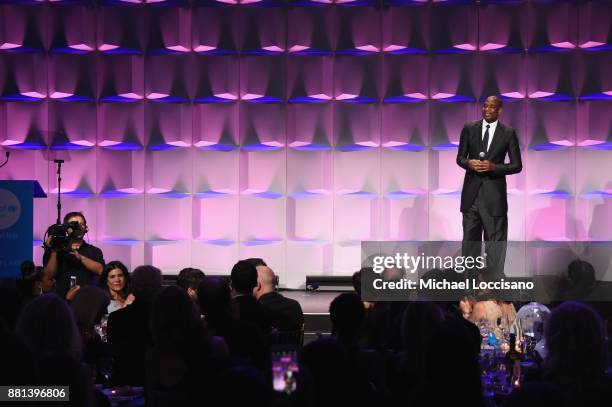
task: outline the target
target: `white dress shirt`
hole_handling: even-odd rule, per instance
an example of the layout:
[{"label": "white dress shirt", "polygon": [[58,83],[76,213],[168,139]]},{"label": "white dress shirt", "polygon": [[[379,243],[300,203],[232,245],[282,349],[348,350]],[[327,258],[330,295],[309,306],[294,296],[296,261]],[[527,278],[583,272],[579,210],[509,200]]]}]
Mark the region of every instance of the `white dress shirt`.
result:
[{"label": "white dress shirt", "polygon": [[485,122],[487,121],[483,119],[482,123],[482,127],[481,140],[482,142],[484,140],[484,136],[487,129],[486,126],[489,125],[489,136],[487,148],[486,152],[487,151],[488,152],[492,142],[496,127],[498,123],[498,120],[495,121],[491,123]]}]

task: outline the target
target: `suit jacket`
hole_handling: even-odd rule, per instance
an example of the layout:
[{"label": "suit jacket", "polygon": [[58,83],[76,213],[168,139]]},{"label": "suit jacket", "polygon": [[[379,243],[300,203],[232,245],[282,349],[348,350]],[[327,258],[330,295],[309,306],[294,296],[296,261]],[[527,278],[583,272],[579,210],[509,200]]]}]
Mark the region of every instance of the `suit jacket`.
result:
[{"label": "suit jacket", "polygon": [[271,330],[271,326],[269,316],[265,308],[251,295],[240,295],[235,298],[239,311],[239,320],[249,322],[256,325],[258,327],[262,334],[267,335]]},{"label": "suit jacket", "polygon": [[279,331],[290,331],[299,330],[303,327],[304,321],[304,317],[302,309],[299,302],[283,296],[277,292],[271,292],[261,296],[258,301],[266,308],[269,314],[271,325]]},{"label": "suit jacket", "polygon": [[[489,149],[483,159],[493,162],[496,170],[483,173],[478,173],[469,169],[468,163],[469,159],[480,159],[479,154],[484,150],[482,142],[482,120],[465,124],[460,136],[460,143],[456,160],[458,165],[466,170],[461,199],[461,213],[469,210],[478,194],[479,189],[483,188],[483,196],[486,209],[491,216],[507,216],[507,189],[505,175],[519,173],[522,169],[522,164],[518,138],[513,128],[498,122]],[[506,155],[509,155],[510,163],[504,163]]]}]

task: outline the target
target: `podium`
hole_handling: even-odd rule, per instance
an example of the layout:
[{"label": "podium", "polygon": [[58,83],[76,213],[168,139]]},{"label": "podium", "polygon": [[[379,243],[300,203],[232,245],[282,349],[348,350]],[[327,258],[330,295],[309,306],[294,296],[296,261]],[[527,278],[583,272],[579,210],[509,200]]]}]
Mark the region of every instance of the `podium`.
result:
[{"label": "podium", "polygon": [[33,228],[33,199],[47,197],[37,181],[10,181],[2,180],[0,184],[0,278],[15,277],[20,276],[20,264],[25,260],[32,260]]}]

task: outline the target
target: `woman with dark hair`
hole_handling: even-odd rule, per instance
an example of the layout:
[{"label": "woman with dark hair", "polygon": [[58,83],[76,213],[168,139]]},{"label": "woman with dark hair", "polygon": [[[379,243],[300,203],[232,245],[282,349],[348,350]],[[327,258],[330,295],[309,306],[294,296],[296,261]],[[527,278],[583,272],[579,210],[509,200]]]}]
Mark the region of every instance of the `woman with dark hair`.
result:
[{"label": "woman with dark hair", "polygon": [[110,298],[110,302],[108,305],[107,311],[109,314],[130,304],[133,302],[135,297],[129,293],[130,277],[127,269],[125,265],[119,261],[111,261],[104,266],[99,285],[102,288],[106,290]]}]

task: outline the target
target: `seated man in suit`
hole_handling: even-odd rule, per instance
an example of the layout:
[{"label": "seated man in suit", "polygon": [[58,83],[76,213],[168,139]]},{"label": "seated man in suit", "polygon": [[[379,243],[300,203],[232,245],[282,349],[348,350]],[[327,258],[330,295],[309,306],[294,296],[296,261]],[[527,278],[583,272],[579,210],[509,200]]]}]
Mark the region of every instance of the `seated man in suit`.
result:
[{"label": "seated man in suit", "polygon": [[299,302],[285,297],[276,291],[277,282],[277,278],[272,269],[264,265],[256,267],[258,276],[257,281],[257,285],[253,291],[255,297],[259,303],[263,305],[268,312],[272,327],[280,331],[292,331],[302,329],[304,322],[304,316]]},{"label": "seated man in suit", "polygon": [[269,350],[264,336],[254,323],[239,320],[231,296],[231,291],[228,283],[223,278],[207,276],[201,281],[198,287],[198,303],[210,334],[223,338],[228,346],[232,359],[241,364],[253,365],[265,371],[269,371],[271,362]]},{"label": "seated man in suit", "polygon": [[264,335],[268,334],[271,330],[269,318],[267,311],[253,296],[254,290],[257,285],[257,269],[248,260],[241,260],[234,265],[231,272],[231,284],[234,294],[234,298],[239,310],[239,319],[256,325]]}]

